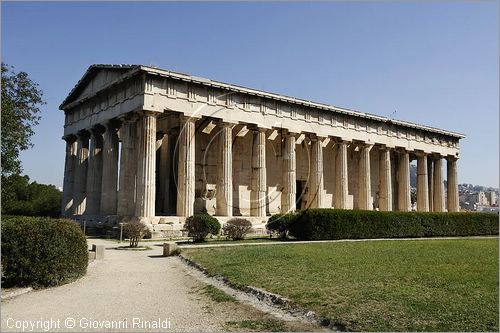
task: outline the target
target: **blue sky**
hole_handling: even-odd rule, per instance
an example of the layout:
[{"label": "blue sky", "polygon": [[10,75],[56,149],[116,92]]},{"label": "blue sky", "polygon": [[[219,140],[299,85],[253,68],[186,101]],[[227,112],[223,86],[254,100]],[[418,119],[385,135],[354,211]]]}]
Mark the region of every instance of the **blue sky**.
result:
[{"label": "blue sky", "polygon": [[459,162],[459,182],[499,187],[499,88],[498,1],[465,2],[457,1],[415,3],[387,2],[377,3],[358,2],[298,3],[177,3],[165,2],[133,3],[129,2],[89,3],[2,3],[2,61],[28,73],[42,88],[48,103],[43,108],[42,119],[33,138],[35,147],[21,154],[24,170],[33,180],[62,186],[64,164],[63,114],[57,107],[92,63],[119,63],[151,65],[213,79],[355,109],[387,117],[396,110],[395,118],[464,133],[468,136],[461,142],[461,158]]}]

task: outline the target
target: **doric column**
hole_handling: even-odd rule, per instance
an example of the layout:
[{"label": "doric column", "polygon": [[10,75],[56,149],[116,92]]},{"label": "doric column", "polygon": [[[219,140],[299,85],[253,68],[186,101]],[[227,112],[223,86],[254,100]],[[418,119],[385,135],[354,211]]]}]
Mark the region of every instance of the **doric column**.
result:
[{"label": "doric column", "polygon": [[399,153],[398,178],[398,211],[410,211],[411,209],[410,181],[409,163],[409,154],[407,150],[403,150]]},{"label": "doric column", "polygon": [[427,162],[428,182],[428,194],[429,210],[430,212],[434,211],[433,201],[433,197],[434,189],[433,191],[434,183],[434,161],[432,156],[428,154],[427,158]]},{"label": "doric column", "polygon": [[221,123],[221,127],[219,132],[218,147],[218,175],[216,191],[216,215],[221,216],[232,216],[233,202],[232,175],[232,128],[233,124],[227,123]]},{"label": "doric column", "polygon": [[178,182],[177,205],[177,215],[187,217],[192,216],[194,212],[195,190],[195,119],[190,117],[181,116],[181,125],[178,142],[179,157],[178,158]]},{"label": "doric column", "polygon": [[100,215],[117,215],[117,192],[118,170],[118,157],[119,141],[117,133],[117,127],[115,122],[108,122],[105,126],[105,131],[103,137],[103,160],[102,165],[103,165],[101,193],[101,202]]},{"label": "doric column", "polygon": [[292,212],[296,210],[296,152],[295,148],[296,140],[294,135],[290,133],[286,133],[285,138],[285,145],[283,155],[283,188],[281,196],[281,213],[285,213]]},{"label": "doric column", "polygon": [[364,210],[372,210],[373,206],[371,200],[371,187],[370,152],[372,145],[365,144],[360,146],[360,157],[358,167],[359,180],[358,185],[358,201],[359,209]]},{"label": "doric column", "polygon": [[65,164],[63,186],[63,190],[61,210],[61,214],[64,216],[69,216],[73,215],[75,210],[74,201],[74,192],[75,170],[76,164],[77,146],[76,137],[72,135],[64,138],[66,142],[66,149]]},{"label": "doric column", "polygon": [[311,169],[310,178],[310,191],[309,189],[310,207],[313,208],[322,208],[323,202],[323,190],[324,186],[323,169],[323,156],[322,139],[312,134],[311,139],[311,150],[310,171]]},{"label": "doric column", "polygon": [[133,216],[135,213],[135,199],[137,162],[137,146],[136,142],[138,142],[137,129],[136,131],[137,125],[136,119],[123,119],[121,128],[120,129],[120,136],[122,143],[121,147],[120,160],[119,186],[117,202],[117,216]]},{"label": "doric column", "polygon": [[391,162],[390,149],[386,147],[382,147],[380,151],[379,168],[379,180],[380,184],[379,189],[379,209],[382,211],[392,211],[393,204],[392,199]]},{"label": "doric column", "polygon": [[450,155],[447,159],[447,196],[448,212],[457,212],[460,210],[459,205],[458,182],[457,177],[457,158]]},{"label": "doric column", "polygon": [[434,162],[434,172],[433,179],[434,177],[433,196],[433,207],[435,212],[442,212],[445,210],[444,199],[444,185],[442,169],[443,160],[441,156],[437,156]]},{"label": "doric column", "polygon": [[267,190],[266,171],[266,136],[265,129],[259,128],[253,131],[252,168],[252,181],[251,204],[251,216],[263,217],[266,216],[266,194]]},{"label": "doric column", "polygon": [[101,188],[103,165],[102,152],[103,146],[102,129],[98,127],[92,129],[90,132],[90,146],[88,167],[87,186],[87,197],[86,210],[85,214],[90,215],[98,215],[100,212],[101,192]]},{"label": "doric column", "polygon": [[338,146],[336,160],[336,168],[335,166],[336,174],[336,187],[335,204],[335,208],[345,209],[347,208],[348,194],[348,167],[347,162],[348,160],[347,155],[347,151],[348,145],[346,141],[339,141]]},{"label": "doric column", "polygon": [[417,154],[417,211],[422,212],[429,212],[429,204],[428,181],[427,154],[421,152]]},{"label": "doric column", "polygon": [[140,117],[138,122],[137,159],[137,183],[136,187],[137,191],[135,210],[135,216],[142,217],[150,217],[155,216],[155,192],[156,188],[155,184],[156,154],[156,114],[145,112]]},{"label": "doric column", "polygon": [[83,131],[78,133],[77,148],[77,159],[74,186],[74,197],[75,215],[84,215],[86,208],[86,199],[87,195],[86,186],[87,179],[88,161],[89,135],[87,131]]}]

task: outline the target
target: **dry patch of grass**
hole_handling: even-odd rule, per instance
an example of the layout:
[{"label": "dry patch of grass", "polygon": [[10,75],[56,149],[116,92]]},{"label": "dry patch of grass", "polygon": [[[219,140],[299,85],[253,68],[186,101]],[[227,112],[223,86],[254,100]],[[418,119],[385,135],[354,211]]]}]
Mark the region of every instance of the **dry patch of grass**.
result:
[{"label": "dry patch of grass", "polygon": [[[255,286],[283,295],[302,307],[312,310],[336,324],[350,330],[373,331],[498,331],[499,324],[498,307],[498,239],[461,239],[453,240],[396,241],[296,244],[202,249],[186,249],[184,253],[205,267],[211,274],[227,276],[233,283]],[[251,326],[251,323],[239,323],[232,326]]]}]

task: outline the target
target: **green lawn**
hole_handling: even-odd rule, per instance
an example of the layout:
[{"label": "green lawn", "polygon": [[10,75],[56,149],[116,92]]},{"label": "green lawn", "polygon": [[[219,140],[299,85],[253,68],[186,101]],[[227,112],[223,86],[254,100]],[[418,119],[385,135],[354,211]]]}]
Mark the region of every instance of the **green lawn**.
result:
[{"label": "green lawn", "polygon": [[212,274],[227,276],[232,282],[242,285],[251,285],[285,296],[297,304],[313,311],[350,330],[363,331],[499,331],[498,301],[498,239],[462,239],[455,240],[381,241],[303,244],[227,247],[204,249],[185,249],[183,253],[201,264]]}]

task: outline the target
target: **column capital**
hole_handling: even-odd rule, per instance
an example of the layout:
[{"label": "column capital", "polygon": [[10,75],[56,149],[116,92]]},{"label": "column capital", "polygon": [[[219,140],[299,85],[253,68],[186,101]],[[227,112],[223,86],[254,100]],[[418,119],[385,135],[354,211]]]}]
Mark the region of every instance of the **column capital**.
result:
[{"label": "column capital", "polygon": [[260,127],[256,127],[254,128],[250,128],[250,130],[256,132],[265,133],[267,130],[267,128]]},{"label": "column capital", "polygon": [[248,123],[247,126],[248,129],[254,131],[264,132],[272,128],[272,127],[261,125],[263,124],[253,123]]},{"label": "column capital", "polygon": [[395,152],[402,154],[407,153],[407,154],[411,152],[406,148],[404,147],[400,147],[396,146],[394,149]]},{"label": "column capital", "polygon": [[381,151],[390,151],[394,148],[388,146],[384,144],[376,144],[376,147]]},{"label": "column capital", "polygon": [[117,119],[123,123],[128,123],[135,122],[139,119],[140,115],[139,113],[135,112],[128,112],[128,113],[118,116]]},{"label": "column capital", "polygon": [[426,152],[422,150],[414,150],[413,153],[418,157],[427,157],[429,154]]},{"label": "column capital", "polygon": [[191,116],[187,116],[187,115],[182,114],[179,116],[179,120],[184,123],[189,122],[193,122],[193,123],[200,119],[200,117]]},{"label": "column capital", "polygon": [[445,157],[447,161],[454,162],[456,162],[459,158],[458,156],[452,155],[448,155]]},{"label": "column capital", "polygon": [[79,140],[83,140],[87,139],[87,141],[90,137],[90,134],[88,130],[83,130],[79,131],[76,135],[76,136]]},{"label": "column capital", "polygon": [[364,142],[360,142],[356,143],[356,145],[361,148],[364,148],[370,150],[374,147],[374,144],[373,143]]},{"label": "column capital", "polygon": [[105,127],[105,131],[116,131],[120,127],[121,123],[118,119],[114,118],[113,118],[101,125]]},{"label": "column capital", "polygon": [[291,131],[287,129],[282,128],[281,131],[283,136],[287,137],[291,136],[296,137],[298,135],[300,135],[300,132],[297,132]]},{"label": "column capital", "polygon": [[332,142],[339,144],[347,144],[347,145],[352,143],[352,141],[347,140],[341,137],[334,137],[334,135],[332,138]]},{"label": "column capital", "polygon": [[236,125],[237,125],[237,123],[221,119],[219,119],[215,121],[215,124],[220,127],[232,127]]},{"label": "column capital", "polygon": [[158,117],[161,113],[159,112],[147,110],[139,110],[141,111],[137,111],[133,112],[138,116],[141,117],[145,116]]},{"label": "column capital", "polygon": [[89,130],[91,134],[92,135],[94,136],[98,135],[102,135],[105,131],[105,127],[102,125],[96,125]]},{"label": "column capital", "polygon": [[73,134],[69,134],[62,137],[62,139],[68,143],[72,143],[76,141],[77,140],[77,136]]},{"label": "column capital", "polygon": [[327,137],[323,136],[320,136],[315,133],[310,133],[308,136],[311,141],[317,141],[321,142]]},{"label": "column capital", "polygon": [[433,152],[428,155],[436,159],[440,159],[443,158],[443,154],[442,156],[441,154],[436,152]]}]

